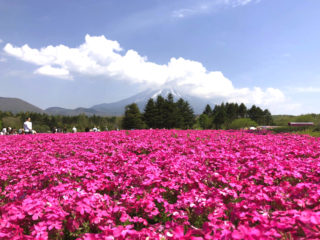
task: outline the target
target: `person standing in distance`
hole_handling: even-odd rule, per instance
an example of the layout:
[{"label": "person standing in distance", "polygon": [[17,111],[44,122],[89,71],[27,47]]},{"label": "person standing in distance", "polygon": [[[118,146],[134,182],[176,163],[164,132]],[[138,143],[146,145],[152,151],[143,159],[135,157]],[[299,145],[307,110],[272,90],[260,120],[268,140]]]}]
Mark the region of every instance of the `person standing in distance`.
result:
[{"label": "person standing in distance", "polygon": [[25,134],[32,134],[32,125],[31,118],[29,117],[27,117],[26,120],[23,125],[24,130]]}]

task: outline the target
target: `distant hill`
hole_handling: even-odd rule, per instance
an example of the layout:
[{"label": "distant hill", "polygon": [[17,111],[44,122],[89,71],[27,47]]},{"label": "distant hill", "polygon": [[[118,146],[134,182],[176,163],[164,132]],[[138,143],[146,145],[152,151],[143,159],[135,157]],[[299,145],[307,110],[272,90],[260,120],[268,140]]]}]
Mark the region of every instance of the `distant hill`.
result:
[{"label": "distant hill", "polygon": [[125,106],[133,103],[137,104],[142,113],[146,104],[149,99],[152,98],[156,101],[157,96],[160,95],[166,98],[170,92],[173,96],[176,102],[179,98],[182,98],[190,103],[196,114],[200,114],[208,103],[212,104],[212,100],[202,99],[202,98],[186,95],[181,93],[176,90],[169,88],[163,88],[165,89],[151,90],[147,90],[125,99],[116,102],[110,103],[105,103],[97,105],[92,106],[91,109],[92,109],[112,115],[116,116],[123,115],[125,110]]},{"label": "distant hill", "polygon": [[179,92],[171,88],[163,88],[165,89],[151,90],[147,90],[139,93],[135,95],[116,102],[108,103],[104,103],[93,106],[89,108],[85,108],[81,107],[74,109],[70,109],[59,107],[51,107],[43,110],[22,100],[15,98],[0,98],[0,111],[10,111],[14,113],[23,111],[45,113],[51,115],[75,116],[80,114],[84,114],[90,116],[94,115],[105,116],[119,116],[123,115],[125,110],[125,106],[135,102],[138,106],[142,113],[146,104],[149,99],[152,98],[155,100],[160,95],[166,98],[170,92],[176,102],[180,97],[189,102],[194,111],[195,114],[201,114],[207,104],[211,104],[212,107],[216,103],[222,102],[218,99],[208,99],[204,98],[196,97]]},{"label": "distant hill", "polygon": [[74,116],[82,114],[84,114],[88,116],[97,115],[103,116],[107,116],[109,114],[102,112],[98,111],[94,109],[88,108],[83,108],[69,109],[58,107],[50,107],[45,110],[45,114],[46,113],[49,115],[57,115],[70,116]]},{"label": "distant hill", "polygon": [[31,112],[42,113],[45,112],[41,109],[27,102],[17,98],[12,98],[0,97],[0,111],[8,111],[13,113],[26,112]]}]

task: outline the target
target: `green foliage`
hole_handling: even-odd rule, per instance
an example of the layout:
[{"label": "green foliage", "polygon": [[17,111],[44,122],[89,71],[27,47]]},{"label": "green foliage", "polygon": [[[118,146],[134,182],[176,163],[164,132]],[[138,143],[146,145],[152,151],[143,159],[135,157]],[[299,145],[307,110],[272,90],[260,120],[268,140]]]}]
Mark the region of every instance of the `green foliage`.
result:
[{"label": "green foliage", "polygon": [[208,116],[212,116],[212,109],[210,105],[208,104],[207,104],[204,111],[203,110],[203,114],[206,114]]},{"label": "green foliage", "polygon": [[188,102],[182,99],[182,98],[175,102],[174,101],[172,94],[169,94],[166,100],[160,94],[157,98],[155,103],[153,99],[149,99],[146,106],[144,111],[143,118],[145,122],[149,128],[164,128],[171,129],[173,128],[188,129],[192,128],[195,121],[195,116],[193,110]]},{"label": "green foliage", "polygon": [[176,121],[177,118],[179,113],[178,112],[179,108],[178,110],[176,103],[175,105],[174,101],[172,93],[168,94],[166,101],[165,99],[164,111],[163,113],[165,121],[164,122],[164,127],[168,129],[171,129],[177,126]]},{"label": "green foliage", "polygon": [[[45,114],[27,112],[23,113],[13,114],[9,112],[0,112],[0,126],[5,128],[9,126],[16,129],[22,128],[23,123],[26,117],[30,117],[33,124],[33,128],[38,132],[48,132],[54,128],[63,129],[70,133],[74,125],[79,132],[84,131],[91,128],[96,127],[103,131],[107,129],[114,130],[123,126],[127,129],[154,128],[165,128],[170,129],[175,128],[184,129],[199,128],[204,129],[217,128],[230,128],[233,121],[239,118],[247,118],[249,117],[260,125],[271,125],[275,120],[276,124],[280,122],[284,125],[291,121],[298,121],[298,120],[318,122],[320,125],[320,115],[310,114],[297,117],[279,116],[273,118],[268,110],[263,110],[253,105],[249,110],[242,102],[239,106],[237,103],[224,103],[215,106],[213,110],[208,103],[202,113],[195,122],[195,115],[192,108],[188,102],[181,98],[176,103],[170,93],[165,100],[160,94],[156,100],[150,98],[147,103],[142,114],[137,106],[133,109],[131,104],[128,111],[124,117],[115,117],[89,116],[82,114],[75,116],[53,116]],[[132,123],[128,119],[135,119]]]},{"label": "green foliage", "polygon": [[2,119],[2,123],[4,127],[10,127],[14,129],[18,129],[22,127],[22,123],[19,117],[7,116],[8,117],[3,117]]},{"label": "green foliage", "polygon": [[178,113],[176,127],[182,129],[188,129],[192,128],[195,122],[195,116],[193,110],[188,102],[183,100],[181,97],[177,102],[176,105],[177,105]]},{"label": "green foliage", "polygon": [[273,132],[278,133],[291,133],[298,132],[309,131],[313,131],[314,127],[312,126],[280,126],[282,127],[278,127],[274,129],[273,128]]},{"label": "green foliage", "polygon": [[152,128],[156,128],[157,124],[155,116],[157,115],[157,108],[156,108],[154,100],[151,98],[150,98],[147,103],[144,110],[143,118],[148,127]]},{"label": "green foliage", "polygon": [[320,137],[320,127],[314,126],[283,126],[273,129],[273,132],[276,133],[287,133],[302,134],[309,135],[315,137]]},{"label": "green foliage", "polygon": [[212,118],[210,117],[206,114],[201,114],[199,118],[199,123],[201,128],[203,129],[207,129],[211,128],[212,124]]},{"label": "green foliage", "polygon": [[154,120],[156,123],[156,128],[163,128],[165,123],[165,114],[166,116],[165,109],[165,99],[160,95],[158,95],[158,96],[155,103],[156,111],[156,115],[154,116]]},{"label": "green foliage", "polygon": [[[213,111],[209,105],[207,105],[204,111],[198,119],[197,123],[197,127],[201,127],[203,129],[208,129],[212,128],[219,129],[241,128],[246,126],[244,125],[248,125],[246,121],[242,120],[234,123],[233,122],[238,119],[251,119],[255,124],[251,122],[248,126],[265,125],[273,125],[273,119],[271,114],[268,109],[263,110],[260,108],[253,105],[249,110],[242,102],[239,106],[237,103],[223,103],[219,105],[215,105]],[[238,126],[234,125],[236,124],[241,124]],[[233,126],[230,125],[233,123]]]},{"label": "green foliage", "polygon": [[260,125],[271,125],[273,124],[273,120],[270,111],[266,109],[267,110],[262,110],[262,109],[254,105],[247,111],[249,118],[250,118],[254,121],[258,123]]},{"label": "green foliage", "polygon": [[230,129],[241,129],[250,127],[254,126],[255,128],[258,124],[254,121],[248,118],[239,118],[241,119],[237,119],[233,121],[232,122],[230,125]]},{"label": "green foliage", "polygon": [[273,120],[276,126],[288,126],[288,123],[291,122],[313,122],[315,126],[320,126],[320,114],[305,114],[297,116],[287,115],[275,115],[273,116]]},{"label": "green foliage", "polygon": [[51,116],[46,114],[34,113],[22,112],[17,114],[13,114],[9,112],[0,112],[0,122],[2,123],[2,127],[11,127],[14,129],[19,129],[23,127],[23,122],[25,121],[26,117],[30,117],[33,124],[33,128],[38,132],[46,132],[51,131],[53,127],[64,129],[66,129],[69,133],[74,125],[79,131],[83,131],[87,128],[91,128],[95,126],[103,130],[105,130],[107,126],[109,130],[114,130],[120,126],[122,117],[113,117],[91,116],[87,116],[83,114],[76,116]]},{"label": "green foliage", "polygon": [[290,122],[294,122],[296,117],[297,116],[287,115],[273,115],[273,120],[275,125],[278,126],[288,126],[289,121]]},{"label": "green foliage", "polygon": [[318,129],[314,128],[313,129],[309,128],[301,131],[298,131],[295,133],[309,135],[313,137],[320,137],[320,131]]},{"label": "green foliage", "polygon": [[125,109],[125,115],[122,121],[122,127],[125,129],[142,129],[146,126],[145,125],[142,119],[142,116],[138,107],[136,103],[132,103],[134,104],[127,105]]},{"label": "green foliage", "polygon": [[238,111],[238,116],[241,118],[246,118],[247,116],[247,107],[243,104],[245,103],[241,103],[239,106]]},{"label": "green foliage", "polygon": [[213,110],[213,122],[215,126],[216,130],[217,129],[221,128],[223,124],[224,124],[227,119],[227,115],[226,110],[224,103],[220,104],[222,105],[215,105],[215,108]]},{"label": "green foliage", "polygon": [[295,117],[295,122],[314,122],[316,119],[316,115],[314,114],[307,114],[303,115],[300,115]]}]

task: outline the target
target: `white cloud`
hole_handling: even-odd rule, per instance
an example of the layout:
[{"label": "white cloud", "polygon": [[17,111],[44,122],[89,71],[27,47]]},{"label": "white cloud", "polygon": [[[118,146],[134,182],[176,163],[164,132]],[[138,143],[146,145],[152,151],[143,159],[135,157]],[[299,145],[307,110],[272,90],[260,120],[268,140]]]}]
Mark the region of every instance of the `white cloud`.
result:
[{"label": "white cloud", "polygon": [[103,36],[94,36],[86,35],[84,43],[76,48],[72,48],[63,45],[53,46],[49,46],[39,49],[30,48],[27,44],[21,47],[16,47],[9,43],[5,45],[4,50],[7,54],[15,57],[19,59],[39,66],[34,73],[65,79],[72,79],[75,74],[90,76],[102,76],[144,86],[146,88],[156,88],[168,86],[180,89],[185,92],[199,97],[224,99],[227,101],[243,102],[249,104],[257,104],[261,106],[268,106],[277,105],[286,101],[284,94],[279,89],[271,88],[264,90],[258,87],[252,89],[248,88],[237,88],[233,86],[232,82],[228,79],[220,71],[208,71],[200,62],[189,60],[182,58],[171,58],[167,64],[162,65],[149,61],[146,57],[140,56],[138,52],[131,50],[121,54],[122,49],[117,41],[112,41],[107,39]]},{"label": "white cloud", "polygon": [[3,63],[7,61],[7,59],[3,57],[0,57],[0,62],[2,62]]},{"label": "white cloud", "polygon": [[3,41],[0,37],[0,44],[4,42]]},{"label": "white cloud", "polygon": [[43,75],[50,76],[63,79],[68,79],[72,80],[73,79],[71,75],[70,75],[68,70],[61,68],[56,68],[49,65],[45,65],[45,66],[39,68],[34,72],[37,74]]}]

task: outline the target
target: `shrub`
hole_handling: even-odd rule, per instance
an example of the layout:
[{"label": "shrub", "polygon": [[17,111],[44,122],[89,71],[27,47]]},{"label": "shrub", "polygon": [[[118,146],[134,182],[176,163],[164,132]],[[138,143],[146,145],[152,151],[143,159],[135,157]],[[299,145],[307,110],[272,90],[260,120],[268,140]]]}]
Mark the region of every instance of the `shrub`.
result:
[{"label": "shrub", "polygon": [[239,118],[241,119],[237,119],[233,121],[230,125],[230,129],[240,129],[248,127],[252,127],[253,125],[255,128],[258,124],[254,121],[248,118]]}]

